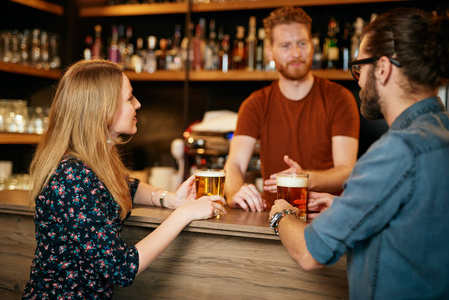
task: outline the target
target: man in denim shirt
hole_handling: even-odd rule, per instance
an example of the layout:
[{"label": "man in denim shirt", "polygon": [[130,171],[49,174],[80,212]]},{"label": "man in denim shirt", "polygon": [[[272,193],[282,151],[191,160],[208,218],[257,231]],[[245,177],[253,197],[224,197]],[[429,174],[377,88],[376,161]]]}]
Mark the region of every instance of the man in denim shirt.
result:
[{"label": "man in denim shirt", "polygon": [[358,59],[350,64],[354,78],[359,81],[362,114],[369,119],[384,117],[390,127],[389,131],[372,146],[358,161],[344,187],[344,193],[339,197],[321,193],[309,192],[309,210],[322,212],[317,215],[308,215],[315,220],[309,224],[299,221],[289,210],[294,208],[283,200],[276,200],[270,214],[274,218],[273,227],[277,228],[282,242],[294,260],[306,270],[310,270],[334,263],[347,252],[349,290],[351,299],[449,299],[449,186],[449,116],[440,100],[436,95],[436,88],[449,77],[449,28],[447,19],[433,19],[422,11],[411,9],[396,9],[382,15],[365,28]]}]

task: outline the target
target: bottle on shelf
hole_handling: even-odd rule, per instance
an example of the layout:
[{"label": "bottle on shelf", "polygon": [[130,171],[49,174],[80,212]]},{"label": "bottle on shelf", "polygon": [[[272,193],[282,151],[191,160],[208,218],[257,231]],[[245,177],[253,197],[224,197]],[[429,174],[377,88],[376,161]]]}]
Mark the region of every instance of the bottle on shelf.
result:
[{"label": "bottle on shelf", "polygon": [[311,68],[314,69],[321,69],[322,65],[323,55],[320,44],[319,33],[315,33],[312,38],[312,43],[314,51]]},{"label": "bottle on shelf", "polygon": [[112,35],[110,43],[108,49],[108,59],[112,62],[116,63],[120,63],[121,56],[119,47],[118,46],[118,29],[116,25],[112,25],[111,28]]},{"label": "bottle on shelf", "polygon": [[323,56],[325,64],[325,69],[333,69],[337,68],[339,58],[339,54],[338,41],[336,36],[339,31],[338,23],[334,17],[331,17],[328,24],[328,28],[327,37],[325,38],[323,50]]},{"label": "bottle on shelf", "polygon": [[230,54],[230,36],[226,33],[223,37],[220,47],[219,54],[219,69],[224,72],[226,72],[229,70],[230,66],[231,59]]},{"label": "bottle on shelf", "polygon": [[204,57],[205,41],[204,37],[205,19],[201,17],[198,24],[196,24],[195,29],[195,35],[193,39],[192,47],[193,51],[193,64],[192,66],[193,70],[202,70],[204,67]]},{"label": "bottle on shelf", "polygon": [[29,64],[29,57],[30,59],[29,50],[29,41],[30,35],[28,30],[24,30],[20,37],[20,60],[22,64],[27,65]]},{"label": "bottle on shelf", "polygon": [[352,60],[350,56],[351,41],[351,37],[352,27],[350,23],[346,22],[344,26],[343,33],[341,37],[340,50],[339,68],[344,69],[342,70],[347,71],[349,62]]},{"label": "bottle on shelf", "polygon": [[266,68],[267,60],[265,48],[265,32],[264,28],[259,28],[258,33],[258,38],[256,50],[256,70],[265,70]]},{"label": "bottle on shelf", "polygon": [[38,64],[40,57],[40,30],[38,29],[34,29],[32,32],[31,51],[31,64],[32,66],[36,66]]},{"label": "bottle on shelf", "polygon": [[59,36],[56,34],[52,34],[50,35],[49,44],[49,50],[50,56],[49,60],[50,68],[54,69],[56,68],[60,68],[61,66],[61,58],[59,52]]},{"label": "bottle on shelf", "polygon": [[150,36],[146,39],[148,40],[148,44],[147,55],[146,57],[144,70],[147,72],[152,73],[156,71],[157,69],[156,52],[155,54],[156,48],[157,40],[155,36]]},{"label": "bottle on shelf", "polygon": [[247,53],[246,43],[244,39],[245,35],[245,27],[241,26],[237,26],[236,38],[235,38],[233,42],[232,55],[232,69],[239,70],[246,69]]},{"label": "bottle on shelf", "polygon": [[171,49],[167,50],[166,64],[167,70],[177,71],[181,70],[182,66],[181,51],[181,25],[176,25],[175,27],[175,31],[172,44]]},{"label": "bottle on shelf", "polygon": [[141,73],[144,67],[144,60],[146,56],[146,50],[144,50],[143,45],[143,38],[139,37],[136,40],[136,47],[134,53],[131,57],[130,62],[130,69],[135,71],[137,73]]},{"label": "bottle on shelf", "polygon": [[103,58],[103,44],[101,38],[101,34],[102,28],[101,26],[97,24],[94,28],[95,34],[95,38],[92,47],[92,52],[91,50],[92,55],[92,59],[96,59]]},{"label": "bottle on shelf", "polygon": [[359,52],[359,47],[360,47],[362,31],[364,26],[364,21],[361,17],[357,17],[355,22],[354,23],[354,33],[352,37],[351,38],[350,55],[350,59],[352,60],[356,60],[358,56]]},{"label": "bottle on shelf", "polygon": [[121,56],[122,65],[123,64],[125,69],[133,69],[131,65],[131,58],[134,53],[134,46],[132,38],[133,38],[133,30],[132,26],[126,26],[126,37],[124,42],[126,46],[123,51],[123,52]]},{"label": "bottle on shelf", "polygon": [[40,59],[37,65],[35,66],[38,68],[42,68],[47,70],[50,68],[49,59],[49,45],[48,32],[46,31],[42,31],[41,34],[41,40],[40,44],[41,46],[40,55]]},{"label": "bottle on shelf", "polygon": [[163,38],[162,37],[159,41],[159,50],[156,51],[157,69],[158,70],[166,70],[166,57],[167,43],[167,39]]},{"label": "bottle on shelf", "polygon": [[92,57],[93,37],[91,35],[87,35],[85,38],[84,42],[84,46],[83,55],[84,60],[91,60],[92,58]]},{"label": "bottle on shelf", "polygon": [[256,68],[256,50],[257,46],[256,29],[256,17],[252,16],[249,19],[248,35],[246,39],[247,53],[247,70],[250,71],[254,71]]},{"label": "bottle on shelf", "polygon": [[204,59],[204,69],[207,70],[216,70],[218,69],[219,61],[219,43],[218,43],[216,31],[215,26],[215,20],[211,18],[209,29],[209,37],[206,43],[205,42]]}]

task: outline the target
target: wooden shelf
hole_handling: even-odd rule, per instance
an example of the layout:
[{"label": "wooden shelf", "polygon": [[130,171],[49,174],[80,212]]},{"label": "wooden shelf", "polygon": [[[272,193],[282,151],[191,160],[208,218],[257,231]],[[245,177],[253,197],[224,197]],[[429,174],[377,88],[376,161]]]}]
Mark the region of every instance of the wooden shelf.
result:
[{"label": "wooden shelf", "polygon": [[42,137],[42,135],[35,134],[15,133],[0,133],[0,144],[38,144]]},{"label": "wooden shelf", "polygon": [[[408,0],[249,0],[247,1],[232,1],[220,2],[198,3],[192,3],[191,12],[198,12],[227,11],[273,8],[286,5],[303,6],[317,6],[334,5],[357,4],[388,2],[400,2]],[[188,12],[188,2],[183,3],[163,3],[141,4],[102,6],[97,6],[81,7],[79,13],[80,17],[98,17],[121,16],[154,15],[152,14],[175,14]]]},{"label": "wooden shelf", "polygon": [[[231,70],[227,72],[217,71],[193,71],[189,72],[189,81],[193,82],[204,81],[271,81],[279,79],[276,71],[253,71],[253,72],[237,70]],[[125,71],[125,73],[131,81],[185,81],[186,75],[184,71],[157,71],[153,73],[137,73],[130,71]],[[312,74],[331,80],[353,80],[352,76],[349,71],[337,70],[312,70]]]},{"label": "wooden shelf", "polygon": [[61,71],[57,69],[51,69],[47,70],[43,69],[38,69],[34,67],[23,65],[22,64],[6,63],[0,62],[0,71],[20,74],[25,75],[40,77],[52,79],[59,79],[61,74]]},{"label": "wooden shelf", "polygon": [[80,8],[79,15],[81,17],[99,17],[122,16],[152,15],[159,14],[184,14],[188,12],[188,3],[155,3],[151,4],[135,4],[123,5],[101,6]]},{"label": "wooden shelf", "polygon": [[12,2],[18,3],[27,6],[43,11],[54,14],[60,16],[64,15],[64,10],[63,6],[49,2],[40,0],[9,0]]},{"label": "wooden shelf", "polygon": [[153,73],[141,72],[143,73],[137,73],[133,71],[126,71],[124,72],[130,80],[131,81],[184,81],[186,77],[185,71],[170,71],[160,70]]}]

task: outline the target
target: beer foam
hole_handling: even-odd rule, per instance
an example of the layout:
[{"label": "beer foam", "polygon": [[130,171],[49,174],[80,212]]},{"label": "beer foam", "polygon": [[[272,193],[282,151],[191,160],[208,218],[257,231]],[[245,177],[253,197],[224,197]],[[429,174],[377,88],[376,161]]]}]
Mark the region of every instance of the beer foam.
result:
[{"label": "beer foam", "polygon": [[308,178],[306,177],[297,177],[277,176],[276,179],[276,183],[278,186],[291,187],[307,187],[308,185]]},{"label": "beer foam", "polygon": [[195,172],[195,176],[210,177],[225,177],[225,171],[223,170],[196,170]]}]

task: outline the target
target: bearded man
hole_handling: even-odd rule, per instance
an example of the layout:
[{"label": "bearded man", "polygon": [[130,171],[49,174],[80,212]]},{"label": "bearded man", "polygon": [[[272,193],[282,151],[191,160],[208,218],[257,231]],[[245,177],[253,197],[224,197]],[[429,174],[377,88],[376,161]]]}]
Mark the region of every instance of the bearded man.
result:
[{"label": "bearded man", "polygon": [[262,176],[264,180],[270,180],[270,175],[292,166],[292,160],[297,161],[296,170],[309,173],[309,190],[333,193],[338,193],[342,191],[343,182],[347,179],[357,159],[360,120],[356,100],[350,91],[338,84],[313,75],[311,71],[313,52],[311,29],[312,20],[301,8],[283,7],[273,11],[264,21],[267,41],[267,56],[274,61],[280,79],[270,85],[252,93],[240,106],[236,130],[232,139],[228,159],[225,166],[226,172],[226,199],[230,207],[239,207],[248,211],[262,211],[272,205],[276,195],[268,190],[262,196],[253,184],[244,184],[244,178],[257,141],[260,141],[260,155]]}]

